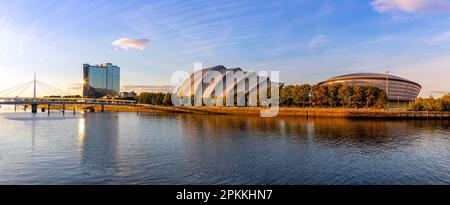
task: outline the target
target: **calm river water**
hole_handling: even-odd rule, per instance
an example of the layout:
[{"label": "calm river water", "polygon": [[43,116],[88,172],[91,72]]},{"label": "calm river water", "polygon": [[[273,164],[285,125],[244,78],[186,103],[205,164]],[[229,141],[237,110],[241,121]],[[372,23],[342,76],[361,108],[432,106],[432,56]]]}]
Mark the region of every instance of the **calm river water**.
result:
[{"label": "calm river water", "polygon": [[267,184],[450,184],[450,121],[380,121],[337,119],[320,119],[312,120],[292,118],[268,119],[237,116],[212,116],[181,114],[90,113],[64,116],[54,113],[49,117],[45,114],[33,115],[29,113],[0,113],[0,184]]}]

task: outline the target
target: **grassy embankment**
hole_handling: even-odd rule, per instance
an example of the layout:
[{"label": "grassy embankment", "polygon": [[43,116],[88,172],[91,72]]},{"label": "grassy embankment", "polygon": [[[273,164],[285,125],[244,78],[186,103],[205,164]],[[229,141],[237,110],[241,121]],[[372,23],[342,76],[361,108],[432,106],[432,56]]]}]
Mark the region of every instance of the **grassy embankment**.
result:
[{"label": "grassy embankment", "polygon": [[[374,109],[334,108],[306,108],[280,107],[278,116],[283,117],[326,117],[349,118],[394,118],[417,119],[450,119],[450,112],[428,112],[424,111],[420,112],[416,112],[403,110],[397,110],[391,109],[387,110],[383,109]],[[146,105],[142,105],[139,109],[139,113],[169,112],[178,113],[210,114],[259,116],[262,110],[266,110],[269,108],[259,107],[181,107]],[[120,107],[114,107],[104,106],[104,112],[137,112],[137,108],[128,106]],[[101,112],[101,106],[95,106],[95,112]],[[68,107],[67,106],[67,110],[73,110]]]}]

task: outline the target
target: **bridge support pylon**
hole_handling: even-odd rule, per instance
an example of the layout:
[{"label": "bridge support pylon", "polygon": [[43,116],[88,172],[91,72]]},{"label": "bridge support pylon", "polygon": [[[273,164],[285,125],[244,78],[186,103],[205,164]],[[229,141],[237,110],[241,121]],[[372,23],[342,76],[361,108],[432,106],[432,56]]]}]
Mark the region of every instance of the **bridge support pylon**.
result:
[{"label": "bridge support pylon", "polygon": [[38,104],[31,104],[32,109],[32,113],[37,113],[38,108]]}]

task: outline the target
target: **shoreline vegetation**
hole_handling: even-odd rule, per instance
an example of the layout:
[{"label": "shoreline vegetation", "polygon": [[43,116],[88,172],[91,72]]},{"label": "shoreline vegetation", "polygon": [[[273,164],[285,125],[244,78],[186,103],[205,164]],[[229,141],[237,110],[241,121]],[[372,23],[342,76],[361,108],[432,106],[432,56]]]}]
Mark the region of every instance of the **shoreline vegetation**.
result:
[{"label": "shoreline vegetation", "polygon": [[[372,118],[415,119],[450,119],[450,94],[438,99],[430,98],[420,98],[413,102],[405,102],[403,107],[389,108],[394,102],[388,102],[386,93],[381,89],[368,86],[348,86],[344,84],[338,84],[329,86],[305,85],[293,85],[285,86],[280,89],[280,104],[278,117],[296,117],[313,118],[317,117],[338,118]],[[74,109],[86,112],[111,112],[164,113],[183,113],[202,114],[225,115],[260,116],[261,110],[271,109],[268,107],[249,107],[207,106],[182,106],[184,107],[173,106],[171,100],[169,93],[144,93],[133,99],[126,100],[134,100],[138,103],[139,108],[127,106],[104,106],[102,110],[102,106],[77,107]],[[74,110],[73,106],[66,106],[66,113]],[[60,110],[58,106],[51,109]]]},{"label": "shoreline vegetation", "polygon": [[[392,110],[364,108],[360,109],[350,108],[304,108],[280,107],[278,117],[291,117],[314,118],[347,118],[390,119],[450,119],[450,112],[423,111]],[[155,105],[140,105],[139,110],[135,107],[123,106],[125,107],[112,107],[104,106],[104,112],[126,112],[149,113],[183,113],[192,114],[215,115],[253,116],[258,117],[261,111],[270,109],[266,107],[195,107],[193,106],[183,107],[163,106]],[[101,112],[101,106],[95,107],[95,112]]]}]

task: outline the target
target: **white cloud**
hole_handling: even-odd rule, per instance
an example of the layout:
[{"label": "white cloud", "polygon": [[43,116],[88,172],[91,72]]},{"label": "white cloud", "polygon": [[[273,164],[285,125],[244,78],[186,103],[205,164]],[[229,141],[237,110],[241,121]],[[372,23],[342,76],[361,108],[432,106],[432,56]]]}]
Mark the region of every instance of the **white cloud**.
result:
[{"label": "white cloud", "polygon": [[416,58],[416,60],[410,60],[392,66],[396,68],[394,73],[401,73],[400,77],[401,76],[414,81],[422,85],[423,87],[420,96],[423,97],[429,97],[431,94],[435,97],[440,97],[446,93],[450,92],[450,86],[448,83],[448,76],[450,76],[450,55],[445,55],[441,56],[428,58],[423,57],[421,58]]},{"label": "white cloud", "polygon": [[450,31],[445,31],[447,32],[443,32],[439,34],[438,34],[430,39],[431,46],[432,45],[433,45],[441,43],[448,42],[450,39]]},{"label": "white cloud", "polygon": [[313,49],[328,42],[329,41],[328,37],[327,37],[323,35],[317,35],[313,37],[310,40],[308,45],[310,49]]},{"label": "white cloud", "polygon": [[144,48],[148,47],[150,40],[148,39],[144,39],[126,38],[121,38],[119,39],[118,39],[113,42],[112,41],[112,45],[120,47],[124,49],[129,49],[129,48],[141,50],[146,49]]},{"label": "white cloud", "polygon": [[430,11],[449,10],[449,5],[447,1],[441,0],[372,0],[371,5],[375,11],[380,13],[397,12],[408,12],[410,13],[420,11]]}]

